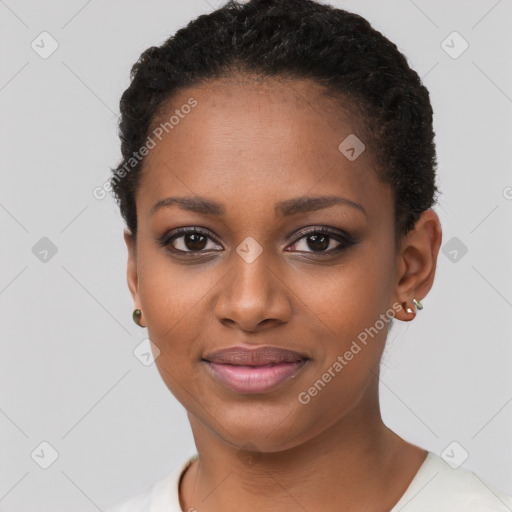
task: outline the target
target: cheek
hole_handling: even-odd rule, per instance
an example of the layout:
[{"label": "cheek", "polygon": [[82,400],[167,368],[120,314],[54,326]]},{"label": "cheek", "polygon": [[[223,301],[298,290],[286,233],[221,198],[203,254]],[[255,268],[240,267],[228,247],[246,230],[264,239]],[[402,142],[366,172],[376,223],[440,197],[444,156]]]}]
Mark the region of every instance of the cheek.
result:
[{"label": "cheek", "polygon": [[144,317],[148,330],[148,337],[158,347],[159,353],[155,360],[155,364],[164,383],[177,400],[188,410],[193,410],[196,401],[191,399],[190,390],[195,388],[194,380],[197,374],[197,362],[201,356],[202,336],[205,315],[202,310],[204,302],[213,285],[207,273],[202,276],[191,267],[181,267],[171,264],[160,256],[154,257],[147,256],[139,274],[139,290]]},{"label": "cheek", "polygon": [[153,247],[149,241],[141,245],[139,256],[139,265],[138,269],[139,281],[139,290],[141,301],[145,307],[145,316],[152,319],[151,325],[159,326],[163,322],[170,326],[185,314],[207,294],[211,279],[210,272],[203,270],[197,265],[189,265],[173,262],[164,248]]},{"label": "cheek", "polygon": [[[330,392],[323,393],[324,399],[335,399],[335,389],[350,391],[347,396],[352,396],[357,390],[371,375],[370,371],[377,372],[389,328],[389,316],[382,320],[381,315],[389,312],[392,289],[391,280],[393,275],[392,256],[376,243],[365,242],[366,245],[358,250],[357,257],[347,259],[347,264],[332,267],[328,272],[320,270],[302,281],[297,292],[303,299],[305,306],[304,311],[314,322],[314,334],[317,339],[315,353],[318,363],[316,378],[321,378],[323,373],[329,370],[337,376],[329,384]],[[343,358],[341,372],[339,364],[333,369],[339,355]]]},{"label": "cheek", "polygon": [[[202,272],[195,266],[182,266],[171,263],[165,254],[161,255],[159,250],[153,251],[148,250],[140,259],[139,278],[139,292],[144,318],[147,325],[150,339],[157,345],[161,352],[160,358],[167,361],[174,366],[184,365],[182,361],[196,359],[199,342],[198,335],[204,321],[204,305],[215,284],[215,278],[206,270]],[[173,362],[180,360],[179,364]]]},{"label": "cheek", "polygon": [[[389,327],[389,318],[385,321],[380,320],[380,315],[388,309],[385,299],[389,293],[379,271],[368,271],[362,256],[360,263],[332,273],[331,278],[319,288],[319,292],[311,295],[307,305],[312,317],[320,320],[317,324],[316,357],[314,372],[302,384],[296,396],[298,417],[304,422],[304,429],[311,432],[318,432],[352,410],[359,402],[363,394],[368,392],[368,385],[375,382]],[[323,417],[323,422],[318,422],[318,417]]]},{"label": "cheek", "polygon": [[369,246],[363,250],[359,250],[356,257],[348,258],[346,264],[342,264],[326,269],[320,269],[304,274],[302,279],[294,283],[293,288],[315,317],[320,321],[319,326],[323,325],[327,333],[344,336],[357,332],[374,323],[389,306],[388,302],[392,291],[390,278],[393,274],[390,258],[381,256],[384,251]]}]

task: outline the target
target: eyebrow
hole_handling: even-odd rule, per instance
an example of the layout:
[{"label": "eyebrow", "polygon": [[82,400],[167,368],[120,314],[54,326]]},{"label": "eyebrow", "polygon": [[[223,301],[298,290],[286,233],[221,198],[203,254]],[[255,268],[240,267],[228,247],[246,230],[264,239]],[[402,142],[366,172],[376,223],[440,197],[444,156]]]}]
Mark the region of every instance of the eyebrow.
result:
[{"label": "eyebrow", "polygon": [[[349,206],[358,210],[367,217],[367,213],[362,205],[347,198],[336,196],[322,196],[310,197],[304,196],[277,202],[274,208],[276,214],[284,217],[307,212],[315,211],[333,206],[339,204]],[[156,202],[150,210],[150,215],[152,215],[162,208],[177,204],[181,209],[207,215],[223,216],[226,212],[225,206],[212,200],[200,196],[188,197],[167,197]]]}]

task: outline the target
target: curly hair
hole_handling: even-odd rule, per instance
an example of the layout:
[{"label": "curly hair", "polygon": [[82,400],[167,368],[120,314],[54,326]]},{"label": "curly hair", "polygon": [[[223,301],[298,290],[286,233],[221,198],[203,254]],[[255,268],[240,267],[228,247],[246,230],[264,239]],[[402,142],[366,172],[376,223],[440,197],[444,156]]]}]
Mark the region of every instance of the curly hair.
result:
[{"label": "curly hair", "polygon": [[135,196],[145,158],[137,157],[153,125],[172,101],[173,95],[186,88],[233,75],[256,75],[262,77],[309,79],[325,87],[326,95],[340,99],[340,108],[357,111],[359,117],[353,120],[362,124],[365,142],[377,164],[378,178],[392,188],[394,197],[395,242],[412,229],[420,215],[436,202],[436,153],[432,121],[433,113],[428,91],[397,47],[359,15],[311,0],[252,0],[245,2],[230,0],[220,8],[208,14],[200,15],[178,31],[161,45],[148,48],[131,68],[131,83],[120,99],[119,135],[121,142],[122,159],[109,181],[128,229],[136,238],[137,222]]}]

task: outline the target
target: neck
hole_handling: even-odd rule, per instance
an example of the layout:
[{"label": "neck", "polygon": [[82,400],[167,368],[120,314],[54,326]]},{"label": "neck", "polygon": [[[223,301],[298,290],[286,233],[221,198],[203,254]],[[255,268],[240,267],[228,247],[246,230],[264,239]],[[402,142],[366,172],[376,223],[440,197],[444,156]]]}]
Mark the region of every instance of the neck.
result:
[{"label": "neck", "polygon": [[361,403],[342,419],[311,439],[287,450],[261,453],[239,450],[218,437],[195,417],[189,414],[199,458],[184,475],[180,491],[183,511],[194,510],[205,512],[224,510],[243,510],[247,512],[266,510],[321,510],[325,512],[343,510],[347,512],[365,510],[390,510],[402,495],[427,455],[425,451],[403,440],[386,427],[382,421],[378,404]]}]

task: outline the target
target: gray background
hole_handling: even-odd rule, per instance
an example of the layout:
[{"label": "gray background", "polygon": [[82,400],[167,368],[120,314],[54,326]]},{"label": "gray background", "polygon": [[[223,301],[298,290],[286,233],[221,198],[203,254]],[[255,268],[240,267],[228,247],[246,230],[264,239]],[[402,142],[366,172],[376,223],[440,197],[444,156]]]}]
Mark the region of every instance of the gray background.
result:
[{"label": "gray background", "polygon": [[[132,354],[146,334],[131,322],[132,304],[125,278],[126,252],[122,236],[123,225],[113,198],[95,199],[91,191],[104,183],[120,156],[117,128],[118,102],[128,83],[129,69],[144,49],[160,43],[189,20],[221,4],[212,0],[86,1],[0,0],[0,230],[0,328],[2,332],[0,366],[0,511],[100,511],[146,488],[195,451],[185,412],[162,382],[154,364],[146,367]],[[402,437],[439,454],[454,440],[470,454],[463,465],[512,495],[512,382],[510,377],[512,300],[512,175],[511,171],[512,49],[512,0],[451,1],[391,0],[330,2],[362,15],[399,46],[429,88],[435,113],[441,195],[437,208],[444,232],[435,285],[423,302],[425,307],[412,323],[395,322],[382,363],[381,392],[384,421]],[[457,59],[447,54],[441,43],[456,30],[470,45]],[[60,45],[49,58],[43,58],[30,47],[33,40],[48,51],[51,41],[40,42],[44,30]],[[39,466],[51,453],[38,445],[46,440],[60,455],[47,470]],[[452,53],[461,50],[461,41],[451,38]],[[43,253],[48,244],[47,237],[58,251]]]}]

